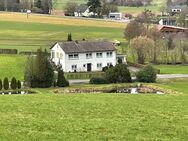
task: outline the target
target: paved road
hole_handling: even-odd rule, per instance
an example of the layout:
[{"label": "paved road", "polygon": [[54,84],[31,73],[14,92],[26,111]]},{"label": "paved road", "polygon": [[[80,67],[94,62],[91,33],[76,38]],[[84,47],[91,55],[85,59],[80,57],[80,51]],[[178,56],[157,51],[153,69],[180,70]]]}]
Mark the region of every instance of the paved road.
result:
[{"label": "paved road", "polygon": [[[188,78],[188,74],[161,74],[157,75],[157,78],[160,79],[165,79],[180,78]],[[89,80],[88,79],[84,79],[82,80],[69,80],[69,83],[72,84],[88,83],[89,83]],[[132,77],[132,79],[135,79],[135,77]]]}]

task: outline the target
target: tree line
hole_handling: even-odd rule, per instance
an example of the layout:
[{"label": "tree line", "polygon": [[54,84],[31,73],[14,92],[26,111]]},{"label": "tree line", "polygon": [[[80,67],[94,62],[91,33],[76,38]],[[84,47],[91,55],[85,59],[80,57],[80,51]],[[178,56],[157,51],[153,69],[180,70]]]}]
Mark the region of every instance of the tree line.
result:
[{"label": "tree line", "polygon": [[24,12],[28,9],[29,9],[33,12],[35,13],[50,14],[52,9],[53,9],[53,7],[56,2],[56,0],[0,0],[0,10],[3,11],[9,11],[20,12]]},{"label": "tree line", "polygon": [[188,44],[187,37],[188,39],[188,34],[187,32],[183,33],[170,33],[164,34],[159,31],[157,27],[158,26],[147,26],[147,24],[144,24],[137,21],[133,21],[125,27],[124,35],[127,40],[128,40],[129,44],[129,55],[131,55],[132,61],[142,64],[148,63],[161,64],[180,64],[178,63],[187,64],[188,62]]}]

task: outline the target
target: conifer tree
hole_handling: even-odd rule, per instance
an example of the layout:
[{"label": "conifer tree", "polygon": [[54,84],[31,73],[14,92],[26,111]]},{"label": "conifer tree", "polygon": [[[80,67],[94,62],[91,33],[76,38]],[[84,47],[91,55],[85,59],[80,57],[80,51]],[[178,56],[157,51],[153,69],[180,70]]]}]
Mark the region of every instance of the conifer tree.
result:
[{"label": "conifer tree", "polygon": [[15,77],[13,77],[11,81],[11,89],[15,90],[17,87],[17,81]]},{"label": "conifer tree", "polygon": [[58,72],[57,86],[60,87],[64,87],[69,86],[69,83],[66,79],[64,75],[63,69],[62,71],[61,68]]},{"label": "conifer tree", "polygon": [[8,90],[9,88],[9,81],[7,77],[5,77],[3,82],[3,86],[5,90]]},{"label": "conifer tree", "polygon": [[0,81],[0,90],[2,90],[3,86],[1,78]]}]

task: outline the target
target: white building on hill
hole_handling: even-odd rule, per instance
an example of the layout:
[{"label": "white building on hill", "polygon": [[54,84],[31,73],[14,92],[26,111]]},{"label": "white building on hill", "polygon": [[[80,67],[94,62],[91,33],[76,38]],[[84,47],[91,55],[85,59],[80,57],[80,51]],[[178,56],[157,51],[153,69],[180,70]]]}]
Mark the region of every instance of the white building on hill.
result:
[{"label": "white building on hill", "polygon": [[[97,71],[101,71],[103,67],[111,65],[115,66],[117,62],[117,57],[116,48],[115,48],[113,43],[112,42],[104,41],[80,41],[78,42],[73,41],[69,42],[59,42],[55,44],[55,45],[51,47],[51,58],[53,62],[57,65],[61,65],[63,70],[66,72],[73,72],[78,71],[76,72]],[[126,61],[125,56],[125,54],[123,58],[122,55],[120,57],[125,64]]]}]

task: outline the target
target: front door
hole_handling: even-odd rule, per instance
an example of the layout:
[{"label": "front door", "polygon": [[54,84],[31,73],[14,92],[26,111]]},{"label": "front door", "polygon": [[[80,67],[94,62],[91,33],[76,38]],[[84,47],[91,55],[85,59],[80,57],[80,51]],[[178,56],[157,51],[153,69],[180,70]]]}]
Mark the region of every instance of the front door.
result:
[{"label": "front door", "polygon": [[87,66],[87,71],[90,72],[91,70],[91,63],[88,63]]}]

